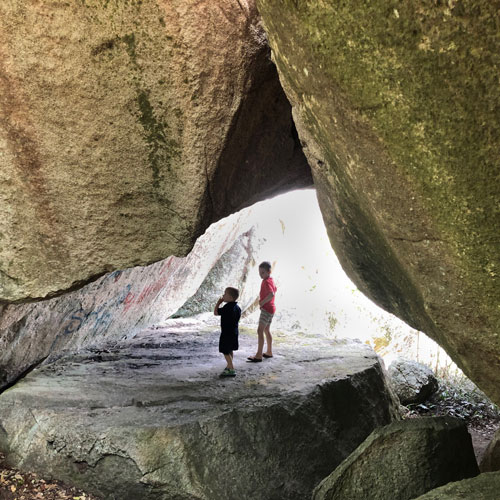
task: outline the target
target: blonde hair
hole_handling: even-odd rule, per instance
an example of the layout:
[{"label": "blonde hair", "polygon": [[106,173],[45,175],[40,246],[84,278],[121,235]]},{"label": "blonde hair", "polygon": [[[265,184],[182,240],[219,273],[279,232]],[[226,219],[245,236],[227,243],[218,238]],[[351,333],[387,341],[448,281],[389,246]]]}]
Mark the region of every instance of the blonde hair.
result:
[{"label": "blonde hair", "polygon": [[227,293],[235,300],[237,300],[239,296],[239,290],[235,288],[231,287],[227,287],[226,290]]}]

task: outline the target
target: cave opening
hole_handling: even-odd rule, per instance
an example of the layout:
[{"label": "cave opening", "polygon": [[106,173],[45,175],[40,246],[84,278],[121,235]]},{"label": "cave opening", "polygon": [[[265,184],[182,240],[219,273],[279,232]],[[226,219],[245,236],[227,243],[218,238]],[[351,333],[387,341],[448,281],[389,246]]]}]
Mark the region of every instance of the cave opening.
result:
[{"label": "cave opening", "polygon": [[256,300],[260,285],[257,265],[264,260],[272,261],[273,275],[279,288],[276,297],[277,309],[272,328],[278,336],[331,339],[356,339],[371,346],[384,360],[387,366],[399,355],[423,362],[442,372],[455,375],[460,372],[443,349],[432,340],[376,305],[358,290],[342,269],[329,240],[313,188],[292,191],[254,204],[212,224],[197,240],[191,252],[185,257],[172,256],[149,265],[113,271],[79,289],[51,299],[29,304],[13,304],[5,307],[0,318],[0,330],[5,332],[4,339],[32,338],[37,340],[28,343],[20,360],[16,341],[4,344],[4,367],[0,373],[2,385],[6,387],[44,360],[51,360],[67,353],[134,338],[140,331],[161,329],[173,324],[197,324],[217,330],[219,319],[213,316],[213,306],[225,287],[234,286],[241,291],[239,302],[243,312],[240,326],[255,335],[259,312]]},{"label": "cave opening", "polygon": [[258,266],[261,261],[270,261],[273,265],[272,275],[278,287],[276,297],[277,309],[272,326],[278,336],[315,336],[332,339],[356,339],[371,346],[384,359],[386,366],[399,356],[425,363],[438,372],[456,376],[461,372],[442,348],[425,334],[414,329],[392,314],[385,311],[364,295],[349,278],[342,268],[331,245],[318,204],[315,188],[292,191],[257,203],[212,225],[197,244],[205,246],[205,240],[210,240],[215,248],[227,237],[228,226],[233,228],[234,241],[220,257],[192,295],[164,322],[160,321],[156,326],[197,322],[216,327],[220,319],[213,316],[213,305],[228,285],[240,289],[239,303],[242,309],[241,326],[254,331],[258,324],[259,310],[257,298],[260,285]]}]

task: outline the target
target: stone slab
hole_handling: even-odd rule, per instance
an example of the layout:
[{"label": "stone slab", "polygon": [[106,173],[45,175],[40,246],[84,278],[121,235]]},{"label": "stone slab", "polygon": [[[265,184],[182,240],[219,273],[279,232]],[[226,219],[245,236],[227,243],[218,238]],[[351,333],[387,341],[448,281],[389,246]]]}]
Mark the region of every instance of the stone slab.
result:
[{"label": "stone slab", "polygon": [[500,489],[500,472],[482,473],[477,477],[457,482],[453,482],[432,491],[415,499],[417,500],[457,500],[461,499],[480,500],[498,500]]},{"label": "stone slab", "polygon": [[432,489],[450,482],[472,477],[480,473],[475,458],[471,439],[464,421],[449,417],[406,419],[375,430],[353,453],[316,488],[313,494],[313,500],[410,500]]},{"label": "stone slab", "polygon": [[218,350],[218,331],[201,331],[198,323],[183,322],[183,327],[171,325],[162,329],[145,331],[132,341],[67,357],[35,370],[0,396],[0,446],[12,465],[54,476],[110,499],[300,499],[308,497],[314,486],[356,448],[374,429],[397,418],[396,405],[379,360],[371,349],[361,343],[279,335],[275,340],[276,357],[263,363],[244,363],[245,358],[254,352],[256,341],[255,333],[242,333],[235,361],[238,374],[235,379],[220,379],[219,374],[225,364]]}]

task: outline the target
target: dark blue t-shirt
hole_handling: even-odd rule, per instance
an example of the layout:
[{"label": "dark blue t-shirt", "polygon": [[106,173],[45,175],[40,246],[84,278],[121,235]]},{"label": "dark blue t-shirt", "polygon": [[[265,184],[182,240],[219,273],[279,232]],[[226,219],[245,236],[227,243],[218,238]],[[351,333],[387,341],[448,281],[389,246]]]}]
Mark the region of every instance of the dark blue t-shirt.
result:
[{"label": "dark blue t-shirt", "polygon": [[238,323],[240,319],[241,314],[241,310],[237,303],[238,302],[227,302],[222,308],[218,308],[218,313],[221,317],[221,331],[222,335],[230,334],[228,335],[234,334],[238,335]]},{"label": "dark blue t-shirt", "polygon": [[225,354],[229,354],[239,348],[238,339],[238,324],[241,314],[241,310],[236,302],[227,302],[222,308],[218,308],[218,313],[221,317],[221,333],[219,341],[219,352]]}]

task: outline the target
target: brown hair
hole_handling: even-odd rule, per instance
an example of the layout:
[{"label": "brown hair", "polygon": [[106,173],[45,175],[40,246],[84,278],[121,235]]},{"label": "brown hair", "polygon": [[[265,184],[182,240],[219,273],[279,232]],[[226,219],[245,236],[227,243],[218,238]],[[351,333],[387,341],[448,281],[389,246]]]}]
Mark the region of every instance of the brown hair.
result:
[{"label": "brown hair", "polygon": [[235,288],[231,287],[227,287],[226,290],[226,291],[235,301],[238,299],[239,295],[239,290]]},{"label": "brown hair", "polygon": [[267,261],[263,261],[259,266],[259,268],[263,268],[267,270],[269,273],[271,270],[271,263]]}]

